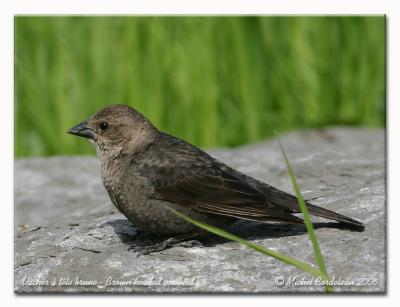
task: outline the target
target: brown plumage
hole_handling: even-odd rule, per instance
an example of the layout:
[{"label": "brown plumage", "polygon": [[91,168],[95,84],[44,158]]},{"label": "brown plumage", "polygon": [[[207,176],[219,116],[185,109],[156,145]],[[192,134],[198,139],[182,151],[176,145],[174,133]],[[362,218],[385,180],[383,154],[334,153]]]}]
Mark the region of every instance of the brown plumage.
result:
[{"label": "brown plumage", "polygon": [[[171,207],[195,219],[217,226],[226,226],[239,219],[247,219],[267,222],[271,221],[289,223],[303,223],[302,219],[292,214],[300,212],[296,197],[284,192],[233,169],[196,147],[185,141],[159,131],[140,113],[126,105],[113,105],[103,109],[84,122],[70,129],[69,133],[88,138],[94,143],[101,162],[101,173],[103,182],[115,206],[133,223],[150,233],[166,236],[173,236],[185,239],[198,232],[196,227],[176,216],[164,206]],[[323,208],[307,203],[308,211],[313,215],[337,221],[344,225],[360,230],[364,229],[363,223]],[[169,239],[168,243],[139,250],[142,254],[165,248],[181,239]]]}]

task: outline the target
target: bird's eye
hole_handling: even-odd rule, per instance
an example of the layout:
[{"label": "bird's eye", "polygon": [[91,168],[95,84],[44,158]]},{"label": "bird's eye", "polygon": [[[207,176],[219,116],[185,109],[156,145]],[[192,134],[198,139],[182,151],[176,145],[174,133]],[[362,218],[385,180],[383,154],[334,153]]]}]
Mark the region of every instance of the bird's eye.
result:
[{"label": "bird's eye", "polygon": [[103,131],[107,129],[108,127],[108,123],[106,122],[101,122],[99,125],[100,129]]}]

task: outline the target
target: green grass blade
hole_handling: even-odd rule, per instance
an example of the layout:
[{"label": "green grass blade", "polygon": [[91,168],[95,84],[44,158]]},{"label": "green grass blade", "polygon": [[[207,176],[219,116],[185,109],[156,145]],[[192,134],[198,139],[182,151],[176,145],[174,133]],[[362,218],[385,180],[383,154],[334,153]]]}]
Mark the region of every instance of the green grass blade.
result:
[{"label": "green grass blade", "polygon": [[302,270],[311,274],[316,277],[319,277],[325,280],[327,279],[327,276],[325,275],[319,270],[303,262],[280,253],[271,250],[263,247],[252,242],[246,240],[230,233],[218,228],[199,221],[193,219],[169,207],[166,207],[180,217],[189,222],[201,228],[217,235],[244,245],[257,251],[261,253],[272,257],[283,262],[296,267]]},{"label": "green grass blade", "polygon": [[[312,244],[313,249],[316,260],[321,272],[325,275],[328,281],[328,276],[324,260],[318,242],[317,238],[315,234],[312,222],[306,205],[304,199],[301,194],[299,187],[295,178],[294,173],[287,156],[285,151],[280,140],[279,135],[275,131],[279,144],[280,148],[282,152],[294,190],[297,197],[300,208],[302,213],[309,238]],[[326,291],[332,291],[332,288],[328,286],[325,286]]]}]

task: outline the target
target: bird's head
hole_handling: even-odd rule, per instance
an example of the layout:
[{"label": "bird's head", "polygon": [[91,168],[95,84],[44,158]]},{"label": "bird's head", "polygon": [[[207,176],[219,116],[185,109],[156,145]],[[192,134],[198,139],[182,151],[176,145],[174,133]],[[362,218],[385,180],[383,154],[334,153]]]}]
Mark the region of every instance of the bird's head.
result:
[{"label": "bird's head", "polygon": [[71,134],[87,138],[95,144],[96,150],[99,156],[105,155],[112,156],[137,152],[152,141],[156,134],[157,130],[142,114],[130,107],[125,105],[111,105],[99,111],[86,120],[66,131]]}]

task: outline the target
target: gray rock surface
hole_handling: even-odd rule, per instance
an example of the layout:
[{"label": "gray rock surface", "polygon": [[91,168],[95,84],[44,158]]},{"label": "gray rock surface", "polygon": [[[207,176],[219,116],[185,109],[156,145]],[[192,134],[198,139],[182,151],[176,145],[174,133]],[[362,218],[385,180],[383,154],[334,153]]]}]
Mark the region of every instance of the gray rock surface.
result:
[{"label": "gray rock surface", "polygon": [[[127,250],[130,245],[147,243],[154,239],[142,234],[113,207],[101,183],[98,160],[93,157],[55,157],[45,158],[17,159],[15,163],[15,289],[16,293],[37,292],[201,292],[320,292],[324,289],[307,273],[235,243],[210,235],[201,239],[203,247],[191,247],[177,246],[159,253],[137,257]],[[331,279],[341,284],[334,289],[339,292],[386,292],[385,147],[384,131],[379,129],[332,128],[323,130],[290,133],[281,138],[293,166],[304,197],[319,205],[360,220],[366,224],[366,230],[362,233],[322,226],[322,220],[314,219],[318,222],[316,231]],[[291,183],[277,142],[272,140],[232,150],[215,150],[210,152],[226,163],[292,194]],[[315,263],[310,243],[303,226],[277,225],[245,221],[241,221],[227,230],[256,243],[311,264]]]}]

